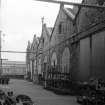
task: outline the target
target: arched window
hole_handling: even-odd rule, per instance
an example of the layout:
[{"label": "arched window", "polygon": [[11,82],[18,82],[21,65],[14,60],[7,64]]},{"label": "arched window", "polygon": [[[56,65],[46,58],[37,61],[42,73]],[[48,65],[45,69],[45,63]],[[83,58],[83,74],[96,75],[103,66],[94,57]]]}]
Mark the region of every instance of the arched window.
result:
[{"label": "arched window", "polygon": [[57,56],[55,51],[52,55],[51,62],[51,64],[53,67],[57,65]]},{"label": "arched window", "polygon": [[62,57],[62,72],[64,72],[69,73],[70,71],[70,52],[68,47],[66,47],[63,52]]}]

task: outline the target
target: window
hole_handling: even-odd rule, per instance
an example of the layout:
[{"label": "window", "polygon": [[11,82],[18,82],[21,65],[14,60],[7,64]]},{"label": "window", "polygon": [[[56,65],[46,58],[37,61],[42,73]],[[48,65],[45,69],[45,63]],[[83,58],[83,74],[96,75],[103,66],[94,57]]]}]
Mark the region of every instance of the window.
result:
[{"label": "window", "polygon": [[58,33],[61,34],[66,34],[66,33],[70,31],[68,30],[72,30],[69,28],[73,27],[69,25],[72,24],[67,21],[62,21],[64,22],[60,22],[58,28]]},{"label": "window", "polygon": [[42,40],[43,45],[44,47],[44,37]]},{"label": "window", "polygon": [[58,25],[59,29],[58,27],[59,31],[58,29],[59,34],[65,34],[67,31],[67,23],[65,22],[60,22],[59,27]]},{"label": "window", "polygon": [[59,26],[59,34],[63,33],[62,32],[62,23],[60,23]]}]

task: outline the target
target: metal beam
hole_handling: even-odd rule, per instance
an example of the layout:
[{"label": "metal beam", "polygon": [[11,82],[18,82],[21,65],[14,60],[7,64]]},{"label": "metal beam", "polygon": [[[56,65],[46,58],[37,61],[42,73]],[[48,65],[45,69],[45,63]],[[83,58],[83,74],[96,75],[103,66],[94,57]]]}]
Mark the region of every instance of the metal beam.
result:
[{"label": "metal beam", "polygon": [[93,5],[87,4],[83,4],[70,2],[61,1],[49,0],[34,0],[37,1],[46,2],[59,4],[70,5],[79,6],[79,7],[92,8],[101,9],[105,9],[105,6],[97,5],[93,4],[95,5],[91,4]]},{"label": "metal beam", "polygon": [[[37,53],[33,51],[27,51],[29,52],[25,51],[13,51],[9,50],[7,51],[2,51],[0,52],[9,53]],[[1,60],[1,59],[0,58],[0,60]],[[5,60],[5,59],[4,58],[4,60]]]}]

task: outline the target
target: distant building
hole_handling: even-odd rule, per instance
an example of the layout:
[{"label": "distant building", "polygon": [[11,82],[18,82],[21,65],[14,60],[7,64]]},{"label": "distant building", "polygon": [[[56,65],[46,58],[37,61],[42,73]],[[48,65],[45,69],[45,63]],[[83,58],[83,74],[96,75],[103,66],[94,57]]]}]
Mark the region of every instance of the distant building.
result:
[{"label": "distant building", "polygon": [[44,80],[45,78],[47,75],[46,76],[46,71],[49,67],[49,54],[50,42],[50,38],[52,30],[52,28],[51,27],[47,27],[47,26],[44,22],[42,25],[42,31],[39,43],[38,48],[37,64],[38,66],[37,65],[38,71],[38,76],[42,77]]},{"label": "distant building", "polygon": [[0,1],[0,76],[2,71],[2,65],[1,67],[2,63],[2,62],[1,58],[2,60],[1,55],[1,40],[2,28],[2,17],[1,12],[2,14],[1,9],[1,2],[2,4],[1,0]]},{"label": "distant building", "polygon": [[32,81],[37,81],[37,77],[38,73],[37,68],[37,63],[36,65],[37,61],[36,63],[37,57],[37,51],[38,43],[38,39],[35,34],[32,42],[33,43],[28,42],[28,45],[26,51],[27,52],[26,57],[26,62],[27,68],[26,66],[27,72],[27,78]]},{"label": "distant building", "polygon": [[26,76],[27,78],[31,78],[31,74],[30,65],[30,53],[29,53],[31,50],[31,44],[29,40],[28,43],[26,51],[27,52],[26,57]]},{"label": "distant building", "polygon": [[2,62],[2,75],[6,75],[12,77],[22,77],[23,78],[26,74],[26,66],[25,62],[14,61],[10,61],[4,60]]},{"label": "distant building", "polygon": [[37,52],[38,40],[38,36],[37,38],[35,34],[32,42],[31,45],[31,51],[30,49],[31,53],[29,53],[30,55],[30,64],[31,76],[31,80],[35,82],[39,81],[38,80],[37,75],[38,77],[37,65],[37,61],[36,63],[37,59]]}]

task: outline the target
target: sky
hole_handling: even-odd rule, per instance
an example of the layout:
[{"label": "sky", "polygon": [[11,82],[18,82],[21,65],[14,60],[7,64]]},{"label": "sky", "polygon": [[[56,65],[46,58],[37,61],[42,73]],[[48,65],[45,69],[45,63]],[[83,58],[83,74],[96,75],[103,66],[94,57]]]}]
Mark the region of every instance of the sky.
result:
[{"label": "sky", "polygon": [[[2,37],[2,50],[5,51],[9,50],[14,51],[26,51],[27,46],[28,42],[28,39],[31,43],[34,35],[39,36],[41,35],[41,31],[42,27],[41,18],[44,17],[44,21],[47,25],[49,27],[53,27],[54,24],[59,10],[59,5],[57,4],[55,4],[43,2],[32,0],[1,0],[1,21],[0,28],[4,29],[3,30],[1,37]],[[7,59],[13,61],[25,61],[26,54],[24,54],[2,53],[2,59]],[[81,1],[79,0],[63,0],[61,1],[79,2]]]}]

